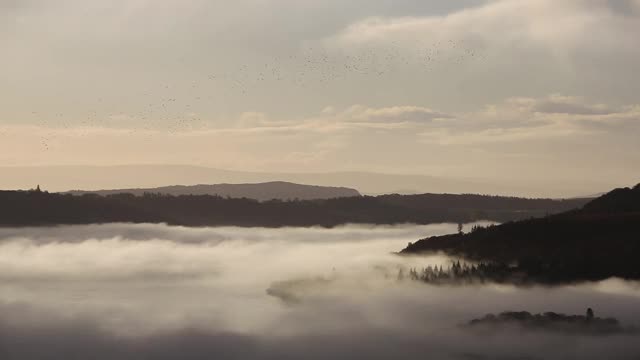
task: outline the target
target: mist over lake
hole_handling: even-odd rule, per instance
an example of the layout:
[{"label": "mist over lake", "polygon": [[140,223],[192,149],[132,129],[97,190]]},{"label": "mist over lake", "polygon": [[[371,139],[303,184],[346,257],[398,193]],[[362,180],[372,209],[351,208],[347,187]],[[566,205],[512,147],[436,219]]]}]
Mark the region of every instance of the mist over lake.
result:
[{"label": "mist over lake", "polygon": [[640,7],[640,0],[285,0],[191,1],[169,0],[0,0],[0,349],[0,360],[561,360],[640,359]]},{"label": "mist over lake", "polygon": [[45,358],[129,359],[152,358],[296,359],[355,358],[384,359],[392,358],[487,359],[638,358],[640,349],[634,335],[585,336],[520,330],[514,331],[469,332],[460,325],[485,314],[508,310],[547,311],[582,314],[587,307],[593,308],[598,316],[615,317],[630,326],[640,326],[640,285],[613,278],[602,282],[558,287],[535,286],[522,288],[505,285],[440,286],[397,280],[398,269],[449,264],[451,260],[443,256],[410,257],[393,254],[411,242],[427,236],[457,232],[457,224],[384,226],[345,226],[333,228],[190,228],[155,225],[107,224],[103,225],[0,229],[0,357],[28,359]]}]

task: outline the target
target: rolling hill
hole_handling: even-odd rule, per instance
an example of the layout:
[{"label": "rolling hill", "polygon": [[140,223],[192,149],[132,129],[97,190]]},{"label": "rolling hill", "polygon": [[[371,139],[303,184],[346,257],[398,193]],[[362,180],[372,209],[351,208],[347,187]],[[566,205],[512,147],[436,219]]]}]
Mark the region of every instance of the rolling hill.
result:
[{"label": "rolling hill", "polygon": [[186,195],[211,195],[223,197],[255,199],[259,201],[276,200],[307,200],[328,199],[344,197],[351,197],[360,196],[360,193],[354,189],[342,187],[333,187],[306,185],[297,184],[288,182],[276,181],[271,182],[250,184],[229,184],[201,185],[184,186],[180,185],[151,188],[137,189],[124,189],[89,191],[83,191],[77,190],[68,192],[74,195],[95,194],[104,196],[125,193],[132,194],[136,196],[140,196],[146,193],[152,193],[177,196]]}]

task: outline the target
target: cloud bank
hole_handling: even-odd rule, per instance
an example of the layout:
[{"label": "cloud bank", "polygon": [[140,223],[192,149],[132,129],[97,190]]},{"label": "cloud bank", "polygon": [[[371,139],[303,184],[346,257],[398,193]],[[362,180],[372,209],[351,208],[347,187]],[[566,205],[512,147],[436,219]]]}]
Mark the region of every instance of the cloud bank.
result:
[{"label": "cloud bank", "polygon": [[[486,313],[507,310],[549,311],[580,313],[590,306],[601,316],[615,316],[628,325],[638,325],[638,284],[612,280],[596,284],[556,288],[534,288],[518,289],[506,286],[442,287],[396,281],[397,268],[447,262],[442,258],[400,258],[389,253],[420,237],[456,231],[454,224],[422,226],[379,227],[351,226],[333,229],[273,229],[207,228],[193,229],[155,225],[110,225],[0,230],[0,271],[4,285],[0,294],[0,354],[7,359],[65,358],[74,357],[98,359],[173,358],[278,359],[370,358],[374,359],[432,357],[441,359],[498,358],[564,359],[569,358],[596,359],[614,354],[617,358],[636,358],[640,351],[634,338],[624,335],[603,337],[521,332],[470,333],[457,326]],[[290,284],[275,294],[267,291],[284,282]],[[296,301],[286,301],[281,291],[295,295]]]},{"label": "cloud bank", "polygon": [[[344,108],[329,107],[314,115],[293,119],[284,119],[262,112],[249,112],[239,115],[230,126],[206,125],[180,128],[62,127],[18,125],[0,126],[0,163],[10,165],[75,164],[120,165],[125,158],[129,163],[158,164],[193,164],[235,170],[301,172],[322,172],[362,170],[389,173],[419,173],[452,177],[474,177],[497,181],[508,179],[562,181],[586,178],[610,184],[614,178],[621,182],[635,183],[640,175],[635,164],[640,161],[636,134],[640,133],[640,106],[632,104],[617,105],[594,102],[579,96],[554,94],[541,97],[513,97],[467,112],[445,112],[426,107],[410,105],[383,107],[356,105]],[[591,189],[596,192],[606,189]]]}]

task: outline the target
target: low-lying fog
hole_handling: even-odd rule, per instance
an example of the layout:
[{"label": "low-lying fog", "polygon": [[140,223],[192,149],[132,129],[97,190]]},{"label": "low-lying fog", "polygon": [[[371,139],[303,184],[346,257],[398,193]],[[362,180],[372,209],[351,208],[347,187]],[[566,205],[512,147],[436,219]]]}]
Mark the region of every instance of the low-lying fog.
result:
[{"label": "low-lying fog", "polygon": [[502,286],[439,287],[397,279],[398,268],[449,263],[445,257],[401,257],[391,253],[424,236],[456,232],[456,224],[420,226],[348,226],[331,229],[311,228],[188,228],[159,225],[104,225],[0,230],[0,358],[5,359],[200,359],[416,359],[560,359],[639,358],[640,344],[633,335],[585,336],[526,331],[470,332],[458,326],[475,317],[508,310],[551,311],[581,314],[591,306],[599,317],[615,316],[626,325],[640,325],[640,289],[637,284],[613,279],[602,283],[550,288],[517,288]]}]

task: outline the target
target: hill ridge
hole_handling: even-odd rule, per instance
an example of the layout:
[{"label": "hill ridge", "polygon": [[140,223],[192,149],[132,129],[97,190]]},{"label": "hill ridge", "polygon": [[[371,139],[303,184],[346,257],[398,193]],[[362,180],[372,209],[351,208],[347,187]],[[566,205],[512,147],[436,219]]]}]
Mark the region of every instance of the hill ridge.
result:
[{"label": "hill ridge", "polygon": [[345,187],[324,186],[300,184],[286,181],[275,180],[266,182],[246,183],[230,183],[183,185],[172,185],[157,187],[92,190],[73,190],[66,193],[77,195],[91,194],[104,195],[110,195],[127,193],[139,196],[149,193],[155,193],[178,196],[183,195],[211,195],[235,198],[247,198],[260,201],[277,200],[312,200],[329,199],[345,197],[357,197],[362,195],[356,189]]},{"label": "hill ridge", "polygon": [[640,222],[640,184],[630,188],[619,188],[587,203],[581,208],[539,218],[508,222],[500,225],[474,228],[471,232],[429,237],[410,244],[399,253],[404,254],[413,254],[443,252],[448,255],[460,257],[475,261],[503,264],[514,264],[514,272],[523,272],[540,282],[556,282],[586,280],[600,280],[613,277],[640,279],[640,269],[637,265],[637,259],[640,255],[640,240],[637,235]]}]

